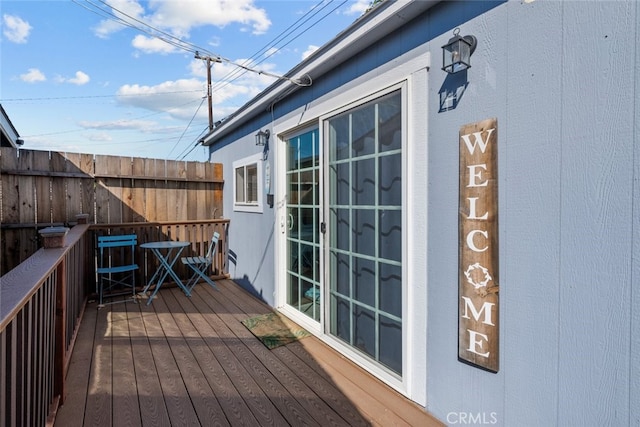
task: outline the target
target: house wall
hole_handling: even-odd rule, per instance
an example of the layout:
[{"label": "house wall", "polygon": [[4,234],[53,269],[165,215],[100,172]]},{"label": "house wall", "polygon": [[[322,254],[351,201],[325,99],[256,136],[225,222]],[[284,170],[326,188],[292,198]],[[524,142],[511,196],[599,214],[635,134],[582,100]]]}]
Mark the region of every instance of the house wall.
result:
[{"label": "house wall", "polygon": [[[449,424],[462,424],[465,416],[500,425],[560,425],[565,426],[640,425],[640,410],[640,230],[639,191],[640,173],[640,105],[639,6],[635,1],[597,2],[531,2],[511,1],[461,25],[461,35],[474,34],[479,40],[468,75],[469,84],[455,109],[440,113],[438,90],[445,85],[455,87],[435,65],[430,74],[429,154],[428,299],[428,409]],[[494,375],[456,361],[458,326],[457,297],[458,167],[457,133],[461,125],[493,117],[498,118],[499,172],[500,304],[500,372]],[[438,14],[431,14],[430,20],[440,19]],[[437,40],[444,45],[448,35]]]},{"label": "house wall", "polygon": [[[213,159],[226,165],[257,152],[252,136],[274,117],[274,126],[288,121],[324,97],[347,93],[341,87],[352,87],[359,76],[394,67],[394,55],[431,55],[431,67],[424,82],[410,86],[413,106],[426,94],[420,117],[409,111],[413,123],[424,120],[423,135],[415,128],[409,134],[411,182],[424,192],[409,202],[408,250],[427,254],[411,267],[408,287],[426,289],[427,316],[426,325],[427,351],[423,359],[412,363],[426,365],[426,409],[448,424],[541,425],[640,425],[640,310],[640,240],[640,51],[640,5],[634,1],[591,2],[529,1],[514,0],[503,4],[492,2],[442,2],[325,78],[277,103],[273,113],[268,111],[213,147]],[[496,375],[458,362],[458,132],[462,125],[494,117],[498,120],[500,279],[500,370]],[[232,277],[274,305],[274,255],[277,206],[260,214],[233,212],[232,191],[225,194],[225,217],[230,218],[229,248],[237,257],[229,263]],[[450,76],[440,70],[441,50],[456,26],[479,39],[469,72]],[[441,92],[458,92],[457,104],[441,105]],[[225,166],[225,182],[232,182],[232,168]],[[269,155],[273,184],[275,175],[274,155]],[[416,206],[415,201],[426,200],[425,206]],[[414,149],[426,143],[427,151]]]},{"label": "house wall", "polygon": [[[256,128],[253,132],[240,138],[232,144],[228,144],[215,151],[211,156],[211,160],[225,165],[223,174],[227,189],[224,193],[223,200],[224,209],[223,217],[231,220],[228,231],[229,271],[231,278],[244,288],[274,307],[274,260],[273,255],[274,235],[274,212],[266,203],[266,194],[262,193],[263,203],[263,212],[243,212],[234,210],[234,175],[233,162],[247,158],[263,152],[263,148],[255,145],[255,133],[260,129]],[[267,154],[265,164],[269,162],[273,176],[274,169],[273,156]],[[274,188],[272,178],[272,190]],[[274,142],[270,141],[271,147]],[[264,179],[264,174],[260,179]]]}]

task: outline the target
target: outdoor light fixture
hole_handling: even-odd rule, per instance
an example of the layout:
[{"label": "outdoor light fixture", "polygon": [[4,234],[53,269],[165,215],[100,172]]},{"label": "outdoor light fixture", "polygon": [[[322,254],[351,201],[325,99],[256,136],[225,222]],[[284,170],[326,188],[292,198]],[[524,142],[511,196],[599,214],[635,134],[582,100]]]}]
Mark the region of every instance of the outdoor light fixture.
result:
[{"label": "outdoor light fixture", "polygon": [[270,134],[270,132],[268,129],[263,131],[261,130],[255,135],[256,141],[256,145],[259,146],[263,146],[267,145]]},{"label": "outdoor light fixture", "polygon": [[450,38],[447,44],[442,46],[443,52],[443,65],[442,69],[448,73],[453,74],[467,69],[471,67],[470,61],[470,57],[475,50],[477,44],[477,40],[475,36],[471,35],[463,36],[465,37],[459,36],[460,29],[456,28],[453,33],[454,37]]}]

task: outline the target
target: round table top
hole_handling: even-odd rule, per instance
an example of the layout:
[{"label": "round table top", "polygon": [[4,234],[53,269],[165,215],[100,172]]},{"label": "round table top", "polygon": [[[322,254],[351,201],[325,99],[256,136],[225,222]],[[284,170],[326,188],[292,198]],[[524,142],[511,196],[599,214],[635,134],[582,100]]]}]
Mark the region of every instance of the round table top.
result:
[{"label": "round table top", "polygon": [[157,242],[149,242],[141,244],[140,247],[150,249],[169,249],[189,246],[191,242],[179,241],[159,241]]}]

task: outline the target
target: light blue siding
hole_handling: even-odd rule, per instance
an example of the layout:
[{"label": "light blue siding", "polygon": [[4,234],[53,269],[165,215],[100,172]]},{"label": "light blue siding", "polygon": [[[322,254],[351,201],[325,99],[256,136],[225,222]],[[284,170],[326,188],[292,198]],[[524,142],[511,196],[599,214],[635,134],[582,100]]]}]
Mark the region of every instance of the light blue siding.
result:
[{"label": "light blue siding", "polygon": [[[427,354],[419,363],[427,366],[427,409],[444,422],[458,425],[462,414],[497,426],[567,426],[640,425],[640,47],[640,1],[532,1],[515,0],[507,2],[442,2],[327,75],[314,81],[314,85],[277,102],[274,112],[275,121],[366,73],[394,61],[395,57],[426,45],[431,53],[427,92],[410,94],[427,98],[425,111],[412,112],[407,116],[424,118],[429,152],[424,161],[427,173],[412,177],[428,196],[427,213],[408,213],[416,230],[427,230],[427,265],[423,273],[427,286]],[[499,170],[500,305],[500,371],[495,375],[458,362],[458,131],[462,125],[493,117],[498,118]],[[225,163],[225,216],[231,218],[229,245],[238,258],[230,267],[231,276],[273,305],[274,286],[275,207],[261,214],[233,213],[231,162],[257,152],[252,136],[272,118],[269,111],[246,122],[214,147],[212,160]],[[478,47],[472,58],[472,68],[464,75],[448,76],[440,70],[441,48],[456,27],[478,38]],[[442,108],[441,92],[461,88],[455,108]],[[270,156],[273,187],[275,183],[274,156]],[[426,142],[408,140],[408,145]]]},{"label": "light blue siding", "polygon": [[[456,421],[451,412],[497,414],[498,425],[554,425],[569,426],[638,425],[639,402],[638,379],[638,208],[638,50],[634,41],[638,36],[638,5],[634,2],[535,2],[527,4],[515,0],[463,24],[461,34],[474,34],[480,42],[468,74],[469,85],[455,110],[430,115],[429,214],[428,408],[443,421]],[[496,376],[455,362],[457,327],[457,149],[456,141],[459,125],[491,117],[498,117],[500,187],[501,369]],[[438,69],[430,72],[432,111],[436,111],[437,89],[444,76]]]}]

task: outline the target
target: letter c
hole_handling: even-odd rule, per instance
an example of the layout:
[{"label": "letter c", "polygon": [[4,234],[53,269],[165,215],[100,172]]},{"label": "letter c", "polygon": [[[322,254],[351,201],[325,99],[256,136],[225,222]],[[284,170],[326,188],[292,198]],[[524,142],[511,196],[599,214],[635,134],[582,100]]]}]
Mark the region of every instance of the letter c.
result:
[{"label": "letter c", "polygon": [[456,412],[449,412],[447,415],[447,423],[450,424],[456,424],[458,423],[458,419],[456,417],[455,421],[452,421],[450,418],[451,415],[457,416],[459,414]]},{"label": "letter c", "polygon": [[486,238],[484,239],[488,239],[488,232],[481,230],[471,230],[467,235],[466,240],[467,246],[472,250],[476,252],[483,252],[487,250],[489,246],[485,246],[485,247],[481,249],[476,246],[474,242],[474,235],[476,234],[480,234]]}]

